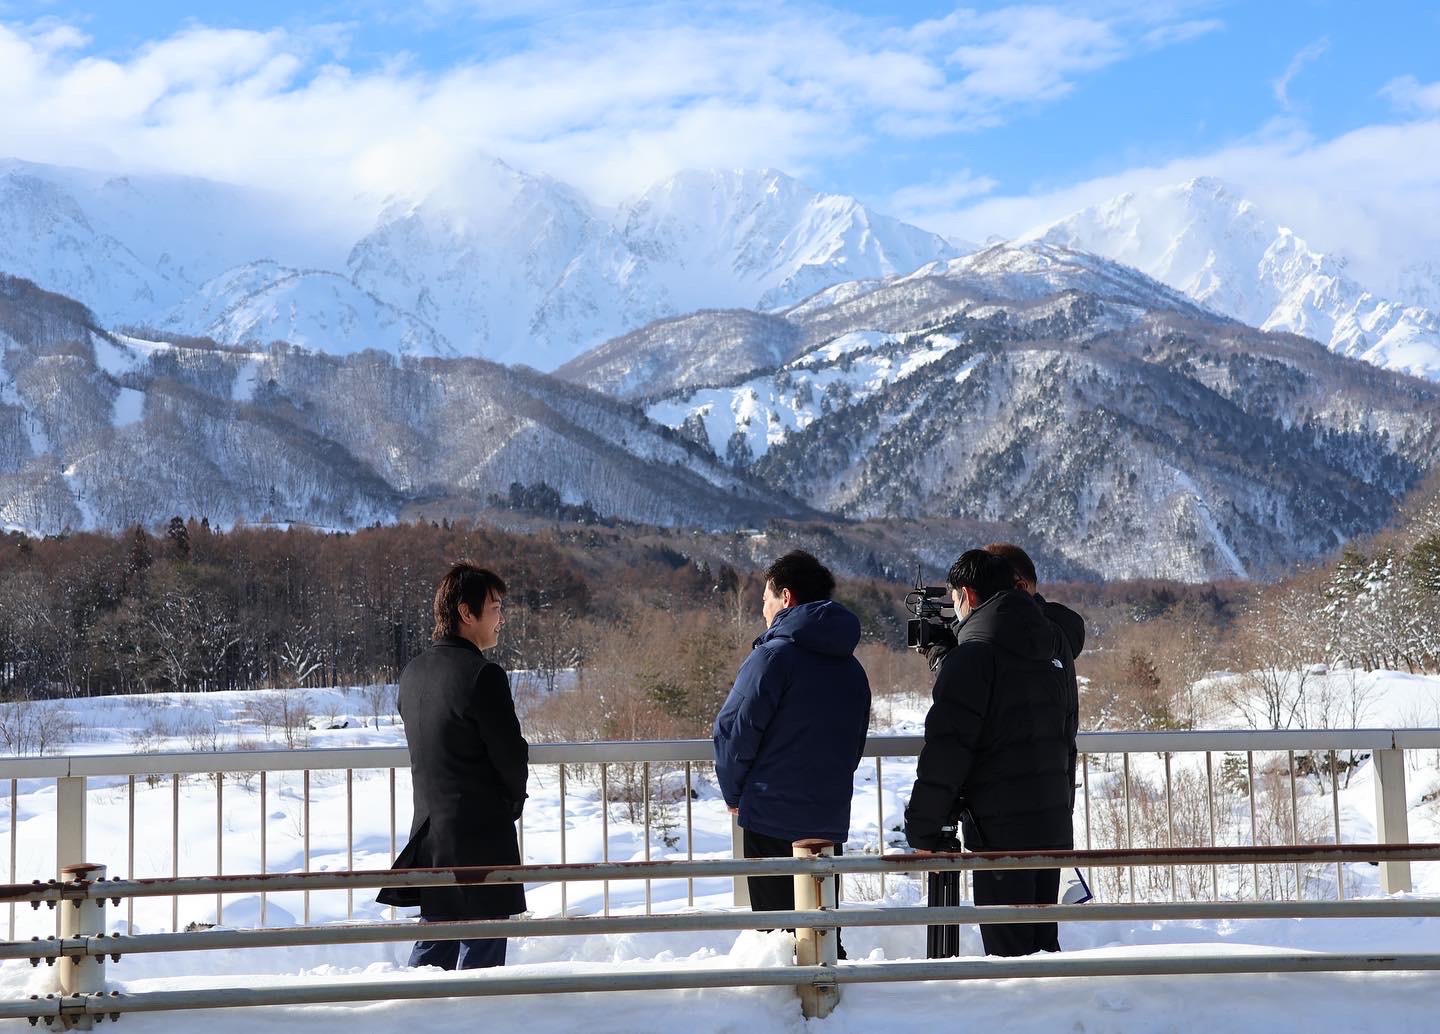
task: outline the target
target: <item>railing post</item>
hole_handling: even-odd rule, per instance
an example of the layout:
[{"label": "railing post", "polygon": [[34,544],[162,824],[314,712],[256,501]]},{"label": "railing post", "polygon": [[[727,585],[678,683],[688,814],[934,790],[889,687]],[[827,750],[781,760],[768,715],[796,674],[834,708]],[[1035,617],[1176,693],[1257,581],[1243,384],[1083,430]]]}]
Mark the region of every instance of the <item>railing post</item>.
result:
[{"label": "railing post", "polygon": [[[1376,838],[1379,843],[1400,844],[1409,843],[1405,765],[1403,749],[1374,750],[1372,756],[1375,774],[1376,812]],[[1412,891],[1411,866],[1409,860],[1381,861],[1381,888],[1386,894]]]},{"label": "railing post", "polygon": [[[73,939],[104,936],[106,924],[105,899],[99,896],[58,902],[59,935],[62,942]],[[94,994],[103,991],[105,983],[105,958],[103,954],[89,955],[64,956],[58,960],[57,975],[60,993],[65,996]],[[85,863],[62,866],[59,871],[60,882],[75,884],[104,880],[107,871],[105,866]],[[63,1018],[66,1029],[92,1029],[93,1018],[87,1014],[64,1013]]]},{"label": "railing post", "polygon": [[[750,905],[750,900],[747,877],[743,876],[732,877],[733,889],[733,902],[736,907],[747,909]],[[738,817],[732,814],[731,818],[732,846],[732,858],[738,860],[745,859],[743,830],[738,823]]]},{"label": "railing post", "polygon": [[[796,930],[796,961],[799,966],[821,966],[833,968],[838,965],[838,933],[835,927],[822,928],[802,928]],[[798,873],[794,877],[795,910],[827,910],[833,912],[837,907],[835,877]],[[836,983],[799,984],[802,1013],[807,1018],[826,1018],[839,1002],[840,988]],[[835,845],[825,840],[808,839],[794,842],[792,852],[794,858],[833,857]]]},{"label": "railing post", "polygon": [[86,852],[86,778],[82,776],[57,777],[56,812],[57,831],[56,840],[57,871],[62,871],[67,866],[84,863]]}]

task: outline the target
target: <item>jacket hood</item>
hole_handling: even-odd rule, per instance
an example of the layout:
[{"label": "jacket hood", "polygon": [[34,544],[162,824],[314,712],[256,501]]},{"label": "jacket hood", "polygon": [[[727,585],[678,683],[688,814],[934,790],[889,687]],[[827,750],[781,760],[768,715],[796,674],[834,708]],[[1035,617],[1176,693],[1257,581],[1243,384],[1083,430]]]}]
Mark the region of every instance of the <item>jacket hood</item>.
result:
[{"label": "jacket hood", "polygon": [[790,640],[798,647],[817,654],[842,657],[852,655],[860,639],[861,630],[859,618],[843,606],[831,600],[824,600],[794,606],[780,612],[771,627],[755,640],[754,646],[778,639]]},{"label": "jacket hood", "polygon": [[1046,616],[1029,594],[1019,590],[1008,590],[998,594],[975,609],[959,627],[956,640],[960,643],[973,640],[990,642],[999,648],[1029,660],[1047,661],[1057,656],[1061,632]]},{"label": "jacket hood", "polygon": [[1078,658],[1083,651],[1086,631],[1084,619],[1079,613],[1063,605],[1045,599],[1037,592],[1033,597],[1047,618],[1061,630],[1069,645],[1072,657]]}]

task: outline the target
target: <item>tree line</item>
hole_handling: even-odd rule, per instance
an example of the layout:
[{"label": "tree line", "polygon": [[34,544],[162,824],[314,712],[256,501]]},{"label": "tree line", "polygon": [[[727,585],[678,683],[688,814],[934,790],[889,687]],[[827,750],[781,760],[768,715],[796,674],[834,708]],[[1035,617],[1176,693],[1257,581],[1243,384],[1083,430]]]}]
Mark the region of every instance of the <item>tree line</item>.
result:
[{"label": "tree line", "polygon": [[[510,584],[506,627],[495,657],[543,690],[554,689],[561,672],[575,670],[582,690],[561,706],[532,711],[550,739],[704,735],[759,627],[760,574],[755,560],[731,538],[657,529],[554,523],[525,533],[466,523],[418,522],[343,532],[251,526],[223,530],[177,517],[160,527],[36,538],[13,532],[0,536],[0,697],[14,700],[129,693],[388,684],[430,640],[432,587],[451,562],[463,557],[498,569]],[[1273,583],[1182,584],[1157,580],[1046,585],[1046,594],[1083,612],[1091,635],[1080,664],[1085,728],[1201,727],[1224,705],[1258,727],[1355,724],[1365,702],[1318,675],[1326,668],[1440,671],[1440,476],[1409,497],[1394,528],[1348,545],[1338,556]],[[860,615],[867,639],[860,651],[878,695],[926,693],[931,678],[918,658],[903,653],[903,586],[875,578],[841,578],[839,598]],[[774,553],[791,547],[770,535]]]},{"label": "tree line", "polygon": [[[395,682],[405,663],[431,640],[433,587],[450,564],[463,557],[498,570],[510,585],[505,630],[495,656],[508,668],[528,670],[553,688],[558,672],[625,652],[623,641],[679,637],[670,650],[706,651],[684,643],[713,623],[728,646],[757,634],[759,586],[754,571],[738,569],[678,532],[558,525],[525,534],[451,521],[378,526],[351,533],[253,526],[219,530],[205,521],[176,517],[160,528],[36,538],[12,532],[0,537],[0,694],[12,700],[166,691],[197,692],[302,686],[311,687]],[[898,604],[884,583],[857,583],[853,595],[877,635],[898,633]],[[656,686],[657,699],[677,712],[697,713],[686,690]]]}]

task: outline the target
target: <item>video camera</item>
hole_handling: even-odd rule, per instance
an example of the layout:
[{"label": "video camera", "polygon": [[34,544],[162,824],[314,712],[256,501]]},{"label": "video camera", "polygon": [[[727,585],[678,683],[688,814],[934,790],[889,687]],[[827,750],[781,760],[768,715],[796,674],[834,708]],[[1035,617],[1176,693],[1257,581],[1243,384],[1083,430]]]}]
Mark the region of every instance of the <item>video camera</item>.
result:
[{"label": "video camera", "polygon": [[915,616],[907,622],[907,646],[923,653],[939,639],[938,635],[956,616],[948,586],[927,586],[922,583],[918,568],[916,583],[905,599],[906,610]]}]

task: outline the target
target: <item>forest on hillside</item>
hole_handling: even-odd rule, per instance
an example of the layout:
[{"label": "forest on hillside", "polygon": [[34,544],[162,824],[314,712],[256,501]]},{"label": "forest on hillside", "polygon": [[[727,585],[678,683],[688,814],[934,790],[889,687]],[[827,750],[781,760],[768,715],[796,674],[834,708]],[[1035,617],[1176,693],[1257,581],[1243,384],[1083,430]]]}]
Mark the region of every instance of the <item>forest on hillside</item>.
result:
[{"label": "forest on hillside", "polygon": [[[555,523],[524,533],[445,521],[379,526],[350,533],[243,526],[223,531],[178,516],[161,528],[35,538],[12,532],[0,539],[0,698],[17,702],[154,691],[184,692],[339,685],[386,686],[429,640],[433,586],[449,564],[461,557],[500,571],[511,587],[497,659],[547,692],[570,670],[587,692],[536,710],[537,736],[554,739],[703,736],[760,624],[761,571],[752,563],[729,562],[722,538],[654,529]],[[1081,611],[1090,629],[1081,665],[1085,728],[1202,728],[1215,701],[1196,690],[1212,672],[1242,673],[1232,704],[1257,728],[1344,724],[1358,719],[1359,701],[1317,700],[1305,682],[1323,666],[1433,671],[1440,667],[1440,479],[1433,478],[1409,497],[1392,529],[1349,544],[1339,556],[1272,584],[1143,581],[1043,584],[1044,593]],[[859,652],[878,694],[929,691],[924,662],[904,650],[904,585],[876,578],[841,578],[837,597],[861,616],[865,639]]]}]

